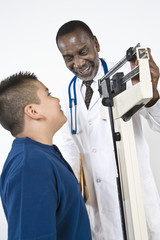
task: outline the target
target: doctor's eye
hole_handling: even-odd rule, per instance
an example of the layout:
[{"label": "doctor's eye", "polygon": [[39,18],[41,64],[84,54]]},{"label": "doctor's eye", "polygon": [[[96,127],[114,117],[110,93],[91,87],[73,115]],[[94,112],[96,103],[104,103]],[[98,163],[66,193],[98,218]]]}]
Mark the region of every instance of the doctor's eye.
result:
[{"label": "doctor's eye", "polygon": [[89,48],[85,47],[80,51],[80,55],[84,56],[88,54],[88,49]]},{"label": "doctor's eye", "polygon": [[73,58],[72,56],[67,56],[65,57],[64,58],[65,62],[70,62],[74,59]]}]

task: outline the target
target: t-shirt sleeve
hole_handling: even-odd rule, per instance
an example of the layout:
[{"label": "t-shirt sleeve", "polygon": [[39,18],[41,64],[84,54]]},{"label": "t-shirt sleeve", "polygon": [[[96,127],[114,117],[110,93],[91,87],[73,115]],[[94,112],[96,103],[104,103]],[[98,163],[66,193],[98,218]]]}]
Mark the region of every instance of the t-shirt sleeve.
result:
[{"label": "t-shirt sleeve", "polygon": [[55,176],[51,174],[47,171],[41,167],[29,166],[23,166],[23,168],[9,181],[8,186],[7,196],[9,209],[8,210],[8,224],[9,236],[8,240],[21,239],[39,239],[56,240],[56,212],[58,204],[57,195],[56,180]]}]

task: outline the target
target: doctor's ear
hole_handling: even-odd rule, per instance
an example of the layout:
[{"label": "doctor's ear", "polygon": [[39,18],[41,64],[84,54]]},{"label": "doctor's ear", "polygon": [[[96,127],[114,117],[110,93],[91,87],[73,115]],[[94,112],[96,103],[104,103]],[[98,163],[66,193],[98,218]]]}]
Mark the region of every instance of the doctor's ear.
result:
[{"label": "doctor's ear", "polygon": [[39,109],[37,104],[28,104],[30,105],[26,105],[24,109],[24,113],[29,117],[33,119],[38,120],[43,118],[43,116],[44,115],[40,114]]},{"label": "doctor's ear", "polygon": [[100,46],[96,36],[94,36],[94,42],[97,52],[100,52]]}]

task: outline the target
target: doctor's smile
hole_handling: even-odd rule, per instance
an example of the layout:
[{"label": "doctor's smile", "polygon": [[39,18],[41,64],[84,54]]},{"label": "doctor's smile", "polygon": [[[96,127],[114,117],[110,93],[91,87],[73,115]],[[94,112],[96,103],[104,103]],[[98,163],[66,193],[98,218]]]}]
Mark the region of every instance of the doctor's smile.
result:
[{"label": "doctor's smile", "polygon": [[79,75],[79,76],[83,76],[84,79],[85,75],[87,77],[91,76],[94,68],[94,63],[89,62],[89,63],[84,65],[83,67],[79,68],[73,68],[72,71],[73,73]]}]

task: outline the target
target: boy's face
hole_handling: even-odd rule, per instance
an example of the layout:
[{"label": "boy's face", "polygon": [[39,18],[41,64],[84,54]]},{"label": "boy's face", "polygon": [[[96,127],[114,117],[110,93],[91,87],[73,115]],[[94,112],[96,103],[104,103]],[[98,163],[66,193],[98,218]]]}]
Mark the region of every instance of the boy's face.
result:
[{"label": "boy's face", "polygon": [[67,119],[64,114],[59,103],[59,99],[51,96],[48,90],[40,81],[35,83],[38,88],[37,93],[37,95],[40,100],[40,104],[38,105],[40,113],[43,115],[45,120],[46,120],[47,126],[48,128],[52,128],[50,130],[54,129],[54,130],[58,131],[63,125],[67,120]]}]

